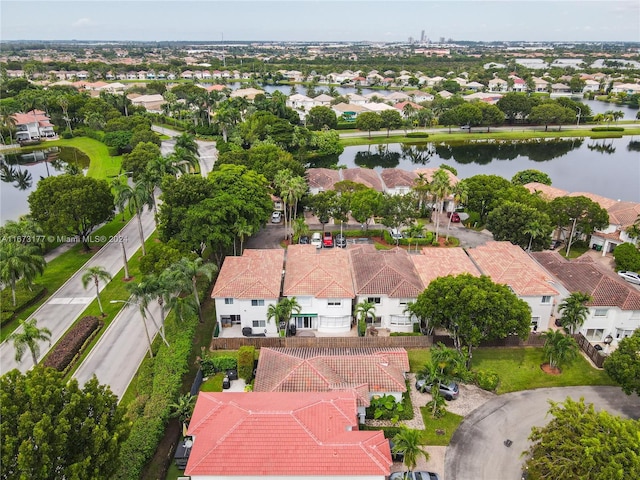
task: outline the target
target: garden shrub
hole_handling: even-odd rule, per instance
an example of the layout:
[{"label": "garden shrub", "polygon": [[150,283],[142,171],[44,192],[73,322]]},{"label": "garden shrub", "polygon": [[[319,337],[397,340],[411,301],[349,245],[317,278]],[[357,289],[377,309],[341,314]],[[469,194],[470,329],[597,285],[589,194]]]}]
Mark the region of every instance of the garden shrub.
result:
[{"label": "garden shrub", "polygon": [[408,138],[428,138],[429,134],[425,132],[409,132],[411,133],[407,133],[406,136]]},{"label": "garden shrub", "polygon": [[47,292],[46,288],[44,286],[36,284],[31,286],[30,290],[25,283],[21,281],[16,285],[16,305],[13,307],[12,300],[12,293],[10,288],[4,288],[0,293],[0,300],[1,310],[3,314],[2,319],[2,324],[11,320],[14,316],[32,305],[41,299]]},{"label": "garden shrub", "polygon": [[613,250],[613,256],[615,260],[616,270],[622,270],[640,272],[640,251],[631,243],[626,242],[619,245]]},{"label": "garden shrub", "polygon": [[359,319],[358,322],[358,333],[359,337],[364,337],[366,333],[366,327],[367,329],[366,322],[364,319]]},{"label": "garden shrub", "polygon": [[65,139],[69,139],[73,138],[73,134],[70,130],[66,129],[62,134],[62,138]]},{"label": "garden shrub", "polygon": [[215,373],[222,372],[232,369],[236,369],[239,361],[234,356],[228,355],[216,357],[205,357],[200,360],[200,367],[203,373],[203,376],[208,377]]},{"label": "garden shrub", "polygon": [[379,236],[383,236],[383,230],[379,229],[370,229],[368,230],[344,230],[343,233],[344,236],[350,238],[367,237],[367,238]]},{"label": "garden shrub", "polygon": [[251,346],[244,346],[239,348],[238,353],[237,365],[238,369],[238,377],[244,379],[246,383],[250,383],[253,377],[254,361],[255,347]]},{"label": "garden shrub", "polygon": [[496,372],[483,370],[479,370],[475,372],[475,382],[481,389],[493,392],[497,389],[499,382],[499,376]]},{"label": "garden shrub", "polygon": [[[422,246],[427,246],[433,243],[434,236],[433,232],[424,232],[424,238],[414,238],[410,240],[406,238],[403,238],[398,241],[398,245],[409,246],[416,246],[416,244]],[[383,232],[383,238],[385,242],[391,245],[396,245],[396,240],[391,237],[389,231],[385,230]]]},{"label": "garden shrub", "polygon": [[606,132],[613,131],[617,132],[624,131],[624,127],[604,126],[602,127],[593,127],[590,131],[597,132]]},{"label": "garden shrub", "polygon": [[421,322],[417,322],[413,324],[413,333],[418,333],[422,334],[420,323]]},{"label": "garden shrub", "polygon": [[100,320],[94,316],[86,316],[79,320],[63,337],[55,346],[45,359],[43,363],[44,367],[50,367],[62,372],[71,364],[74,359],[80,352],[84,344],[101,325]]}]

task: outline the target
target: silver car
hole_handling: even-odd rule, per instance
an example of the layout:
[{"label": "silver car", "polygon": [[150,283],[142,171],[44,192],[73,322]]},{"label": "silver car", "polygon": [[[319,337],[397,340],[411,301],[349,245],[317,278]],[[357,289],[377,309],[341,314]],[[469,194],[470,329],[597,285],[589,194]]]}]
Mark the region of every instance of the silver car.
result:
[{"label": "silver car", "polygon": [[[447,384],[441,384],[439,390],[442,397],[449,401],[452,400],[457,399],[459,395],[459,385],[455,382],[451,382]],[[422,393],[426,392],[430,393],[432,386],[433,385],[422,379],[417,380],[415,385],[416,389]]]},{"label": "silver car", "polygon": [[441,480],[437,473],[432,472],[422,471],[413,471],[411,472],[396,472],[391,474],[388,480]]},{"label": "silver car", "polygon": [[640,274],[636,273],[637,272],[625,271],[619,271],[618,274],[620,276],[625,280],[630,283],[640,285]]}]

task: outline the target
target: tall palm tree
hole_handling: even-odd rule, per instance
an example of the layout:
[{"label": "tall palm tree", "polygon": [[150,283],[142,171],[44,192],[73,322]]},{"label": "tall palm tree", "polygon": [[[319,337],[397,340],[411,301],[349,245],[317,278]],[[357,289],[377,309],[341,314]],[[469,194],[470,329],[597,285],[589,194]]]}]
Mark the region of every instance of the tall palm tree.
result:
[{"label": "tall palm tree", "polygon": [[289,298],[283,298],[280,302],[283,306],[283,312],[284,316],[283,321],[285,322],[285,326],[288,327],[290,321],[293,314],[298,314],[301,310],[301,306],[297,301],[296,297],[291,297]]},{"label": "tall palm tree", "polygon": [[442,169],[438,169],[433,175],[431,183],[431,190],[435,197],[436,201],[436,209],[437,213],[436,218],[435,235],[435,239],[437,242],[439,233],[440,217],[443,211],[444,203],[445,200],[451,192],[450,178],[446,170]]},{"label": "tall palm tree", "polygon": [[[241,218],[236,221],[234,225],[234,232],[240,241],[240,250],[239,254],[242,255],[243,251],[243,244],[246,237],[251,236],[254,232],[253,227],[247,223],[245,219]],[[235,255],[235,241],[234,239],[234,257]]]},{"label": "tall palm tree", "polygon": [[154,287],[149,280],[144,280],[138,283],[130,283],[125,286],[131,296],[131,300],[126,303],[127,306],[133,305],[137,305],[141,314],[146,334],[149,344],[150,355],[153,356],[151,350],[151,338],[148,331],[146,321],[149,317],[160,334],[165,344],[169,347],[169,344],[164,336],[164,332],[156,321],[149,309],[149,305],[151,301],[155,296]]},{"label": "tall palm tree", "polygon": [[95,286],[97,299],[100,311],[103,317],[105,316],[101,302],[100,295],[99,286],[99,282],[102,281],[108,283],[112,278],[111,274],[104,269],[103,267],[99,266],[93,266],[95,267],[90,267],[84,271],[82,278],[83,288],[84,286],[85,290],[92,280]]},{"label": "tall palm tree", "polygon": [[150,194],[148,186],[143,182],[136,182],[133,187],[124,184],[116,190],[116,205],[121,202],[128,203],[130,212],[136,215],[138,223],[138,230],[140,238],[143,257],[146,252],[144,241],[144,235],[141,216],[145,206],[151,208],[153,204],[153,196]]},{"label": "tall palm tree", "polygon": [[523,233],[530,236],[528,245],[527,250],[529,252],[531,251],[532,243],[534,238],[537,238],[544,233],[542,226],[539,221],[533,220],[523,231]]},{"label": "tall palm tree", "polygon": [[37,365],[40,352],[40,348],[38,342],[44,341],[48,341],[50,346],[51,331],[46,328],[38,328],[36,319],[32,318],[24,321],[20,321],[20,327],[7,337],[7,341],[12,341],[16,352],[15,360],[20,363],[27,348],[31,353],[34,365]]},{"label": "tall palm tree", "polygon": [[192,260],[185,257],[180,260],[170,267],[176,273],[175,277],[179,283],[181,290],[185,292],[190,290],[197,304],[199,319],[200,323],[204,322],[197,286],[198,277],[205,276],[210,282],[218,269],[216,265],[212,263],[205,263],[202,258],[197,258]]},{"label": "tall palm tree", "polygon": [[0,124],[9,131],[10,139],[10,143],[13,144],[13,132],[16,128],[17,124],[16,118],[14,117],[15,111],[9,105],[5,104],[0,106]]},{"label": "tall palm tree", "polygon": [[373,318],[375,315],[375,310],[376,308],[374,302],[365,301],[361,301],[355,306],[355,310],[354,312],[358,321],[358,329],[359,335],[363,335],[362,327],[366,332],[366,322],[369,317]]},{"label": "tall palm tree", "polygon": [[549,330],[542,333],[542,336],[545,340],[543,351],[545,358],[548,358],[550,366],[554,368],[560,368],[561,364],[569,363],[577,357],[578,353],[578,345],[574,338],[569,335],[564,334],[558,330]]},{"label": "tall palm tree", "polygon": [[192,153],[193,155],[198,156],[199,154],[199,148],[194,136],[188,133],[189,132],[185,132],[176,138],[176,142],[175,147],[178,148],[182,148]]},{"label": "tall palm tree", "polygon": [[632,238],[636,238],[640,237],[640,215],[638,215],[633,224],[628,227],[626,231],[627,235]]},{"label": "tall palm tree", "polygon": [[428,452],[425,449],[426,444],[424,440],[423,432],[419,430],[411,429],[405,426],[402,426],[400,431],[393,437],[394,447],[394,453],[400,453],[404,454],[404,458],[403,462],[409,471],[413,471],[416,468],[419,457],[424,457],[425,461],[428,461],[430,457]]},{"label": "tall palm tree", "polygon": [[292,227],[293,235],[293,240],[298,241],[301,236],[308,236],[310,232],[309,226],[307,224],[304,217],[299,217],[294,220]]},{"label": "tall palm tree", "polygon": [[431,191],[431,186],[428,179],[424,173],[418,173],[416,178],[414,181],[414,185],[411,189],[415,192],[418,199],[418,209],[422,210],[428,199]]},{"label": "tall palm tree", "polygon": [[284,221],[285,237],[287,234],[287,225],[290,220],[286,212],[291,209],[288,206],[292,200],[290,186],[293,176],[290,169],[284,169],[277,172],[273,181],[276,191],[283,201],[285,214],[284,217]]},{"label": "tall palm tree", "polygon": [[589,309],[585,304],[593,299],[590,295],[582,292],[573,292],[559,304],[558,311],[561,315],[560,321],[563,327],[564,328],[569,330],[571,334],[575,333],[584,323],[587,317]]},{"label": "tall palm tree", "polygon": [[279,332],[280,328],[279,325],[283,321],[285,313],[284,310],[284,306],[279,302],[275,304],[269,304],[267,311],[267,322],[269,322],[273,319]]},{"label": "tall palm tree", "polygon": [[33,245],[7,241],[2,241],[0,244],[0,281],[10,286],[12,294],[12,305],[16,307],[16,285],[18,280],[22,278],[28,285],[32,284],[38,274],[42,274],[46,265],[46,261],[40,252],[39,248]]}]

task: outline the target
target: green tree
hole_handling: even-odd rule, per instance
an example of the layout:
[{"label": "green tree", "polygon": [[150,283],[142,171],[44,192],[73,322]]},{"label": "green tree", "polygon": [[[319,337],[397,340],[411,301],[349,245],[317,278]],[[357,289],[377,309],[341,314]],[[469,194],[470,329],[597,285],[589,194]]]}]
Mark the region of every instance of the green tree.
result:
[{"label": "green tree", "polygon": [[578,346],[574,338],[565,334],[558,330],[547,330],[541,334],[545,341],[543,348],[543,353],[552,368],[560,368],[561,365],[570,363],[578,356]]},{"label": "green tree", "polygon": [[65,175],[46,177],[40,181],[36,190],[30,194],[28,200],[32,218],[41,225],[44,231],[50,235],[78,235],[85,249],[89,251],[88,235],[96,226],[112,218],[114,211],[114,198],[107,181],[76,175]]},{"label": "green tree", "polygon": [[93,282],[95,286],[97,299],[100,311],[103,317],[105,316],[100,297],[99,282],[102,281],[108,283],[112,278],[111,274],[104,269],[104,268],[100,266],[88,267],[83,273],[82,279],[83,286],[86,290],[90,282]]},{"label": "green tree", "polygon": [[593,404],[586,405],[583,398],[577,402],[569,398],[563,403],[550,402],[551,406],[549,413],[553,418],[545,427],[534,427],[529,438],[533,443],[527,452],[529,459],[526,463],[530,479],[547,479],[577,480],[581,479],[598,480],[610,480],[616,478],[638,478],[640,474],[640,458],[637,453],[640,434],[640,421],[616,417],[605,411],[596,411]]},{"label": "green tree", "polygon": [[368,132],[369,139],[371,137],[371,130],[377,130],[382,126],[380,115],[374,112],[363,112],[357,116],[355,125],[357,129]]},{"label": "green tree", "polygon": [[354,192],[351,196],[350,203],[351,213],[354,219],[365,226],[367,229],[372,217],[381,213],[384,202],[383,194],[371,188],[367,188]]},{"label": "green tree", "polygon": [[573,241],[573,238],[579,238],[580,234],[588,236],[596,229],[605,229],[609,224],[609,216],[607,211],[598,204],[587,197],[581,196],[566,196],[553,199],[549,205],[550,219],[556,224],[557,228],[569,234],[564,234],[568,241],[568,251]]},{"label": "green tree", "polygon": [[200,155],[199,154],[199,148],[195,138],[193,135],[187,132],[185,132],[176,138],[176,142],[175,147],[177,148],[181,148],[187,151],[196,156]]},{"label": "green tree", "polygon": [[387,137],[389,137],[391,129],[399,129],[402,125],[402,118],[399,111],[395,110],[384,110],[379,114],[380,118],[381,127],[387,129]]},{"label": "green tree", "polygon": [[150,318],[158,330],[164,342],[168,345],[166,338],[164,338],[164,333],[156,321],[149,309],[149,304],[153,298],[152,283],[144,279],[137,283],[127,283],[126,288],[131,297],[129,301],[124,302],[126,307],[130,307],[134,305],[138,307],[140,313],[148,343],[148,349],[150,358],[154,357],[152,349],[152,340],[147,327],[147,318]]},{"label": "green tree", "polygon": [[440,218],[443,212],[445,200],[448,198],[451,192],[452,188],[449,175],[447,171],[443,169],[438,169],[433,175],[430,185],[430,190],[433,194],[436,207],[435,230],[435,240],[438,241],[440,222]]},{"label": "green tree", "polygon": [[340,141],[340,138],[338,132],[334,130],[324,130],[320,131],[314,132],[311,141],[311,145],[317,149],[317,155],[339,155],[344,152],[344,147]]},{"label": "green tree", "polygon": [[200,300],[197,287],[198,277],[205,277],[210,283],[214,275],[218,270],[217,266],[211,263],[204,262],[200,257],[193,260],[187,258],[183,258],[170,268],[176,273],[175,277],[183,292],[190,291],[198,307],[199,322],[203,322],[202,312]]},{"label": "green tree", "polygon": [[619,341],[618,346],[606,359],[604,365],[604,369],[610,377],[620,384],[623,391],[628,395],[634,392],[640,395],[640,329],[636,329],[632,335]]},{"label": "green tree", "polygon": [[482,223],[486,222],[488,213],[496,206],[498,201],[502,196],[504,191],[510,187],[509,181],[504,178],[497,175],[477,175],[467,178],[462,181],[466,186],[468,193],[467,209],[478,213]]},{"label": "green tree", "polygon": [[640,272],[640,252],[636,246],[628,242],[626,242],[615,247],[613,254],[615,260],[616,270],[623,270],[627,271]]},{"label": "green tree", "polygon": [[319,131],[325,128],[334,129],[337,127],[337,117],[333,110],[325,106],[315,106],[309,110],[309,112],[306,118],[306,124],[309,129]]},{"label": "green tree", "polygon": [[409,226],[415,221],[417,212],[415,208],[415,198],[411,192],[403,195],[393,195],[383,194],[383,200],[381,213],[383,225],[393,229],[398,229],[402,226]]},{"label": "green tree", "polygon": [[40,352],[40,347],[38,342],[48,341],[50,346],[51,331],[46,328],[38,328],[36,319],[32,318],[20,322],[20,327],[7,337],[7,341],[13,342],[15,350],[15,361],[21,362],[25,352],[28,348],[32,356],[33,364],[37,365]]},{"label": "green tree", "polygon": [[585,305],[592,300],[591,296],[585,293],[579,292],[573,292],[559,304],[558,311],[561,315],[560,322],[565,330],[572,334],[576,333],[584,323],[590,309]]},{"label": "green tree", "polygon": [[360,336],[364,336],[366,331],[366,325],[369,318],[375,318],[375,312],[376,308],[374,302],[364,301],[360,301],[355,307],[354,313],[355,313],[358,323],[358,331]]},{"label": "green tree", "polygon": [[505,120],[505,114],[495,105],[490,104],[482,102],[479,102],[478,105],[480,109],[482,115],[480,125],[487,127],[487,132],[490,133],[490,127],[495,126],[499,126],[503,124]]},{"label": "green tree", "polygon": [[432,281],[426,289],[417,298],[414,308],[419,317],[429,319],[430,325],[447,329],[454,341],[455,348],[460,351],[466,346],[470,360],[472,348],[484,340],[504,338],[509,335],[516,335],[522,339],[527,339],[530,330],[531,310],[527,303],[517,297],[507,286],[493,283],[487,276],[475,277],[468,274],[455,276],[440,277]]},{"label": "green tree", "polygon": [[142,255],[146,255],[145,240],[141,216],[146,205],[150,209],[153,204],[153,195],[143,181],[138,181],[132,186],[128,185],[124,185],[117,190],[118,198],[116,203],[128,203],[130,212],[136,216],[138,224],[138,231],[141,243]]},{"label": "green tree", "polygon": [[188,392],[187,394],[181,395],[176,402],[170,405],[172,412],[171,416],[178,419],[183,425],[186,425],[190,419],[197,399],[197,395],[192,395]]},{"label": "green tree", "polygon": [[552,230],[551,222],[547,214],[529,206],[516,202],[506,201],[500,206],[492,210],[487,217],[486,228],[492,233],[496,241],[508,241],[525,249],[539,251],[548,248]]},{"label": "green tree", "polygon": [[513,93],[508,93],[498,100],[497,106],[505,115],[508,120],[513,123],[517,120],[524,120],[529,114],[536,101],[531,97],[525,94],[511,92]]},{"label": "green tree", "polygon": [[403,425],[400,430],[393,438],[394,447],[393,449],[393,453],[401,453],[405,456],[403,462],[409,471],[412,471],[416,468],[419,457],[424,457],[425,461],[428,461],[430,457],[425,448],[426,444],[424,437],[423,432],[419,430],[410,429]]},{"label": "green tree", "polygon": [[310,205],[319,222],[322,224],[324,233],[324,227],[330,220],[335,207],[338,196],[337,192],[334,190],[329,190],[320,192],[310,197]]},{"label": "green tree", "polygon": [[123,419],[124,409],[118,405],[118,398],[105,385],[99,385],[95,376],[80,389],[75,379],[66,379],[63,374],[52,369],[35,368],[25,374],[12,370],[0,378],[0,403],[2,411],[0,427],[2,450],[2,478],[39,480],[65,478],[71,480],[97,480],[110,478],[118,466],[118,458],[120,447],[128,435],[128,423]]},{"label": "green tree", "polygon": [[518,172],[511,178],[511,183],[515,185],[525,185],[529,183],[534,182],[541,183],[547,185],[551,185],[552,181],[548,174],[534,169],[529,169]]},{"label": "green tree", "polygon": [[561,106],[556,103],[547,102],[532,108],[528,118],[529,122],[545,125],[545,131],[547,131],[550,124],[557,124],[560,130],[562,124],[572,123],[575,117],[574,112],[570,109]]},{"label": "green tree", "polygon": [[160,148],[152,142],[142,142],[137,145],[133,149],[130,154],[125,154],[122,163],[122,169],[130,175],[134,182],[138,181],[141,175],[149,165],[161,157]]},{"label": "green tree", "polygon": [[0,243],[0,280],[3,284],[8,285],[12,293],[12,305],[16,307],[16,289],[17,283],[21,278],[29,287],[33,282],[37,275],[43,273],[46,263],[39,248],[34,245],[21,243],[3,239]]}]

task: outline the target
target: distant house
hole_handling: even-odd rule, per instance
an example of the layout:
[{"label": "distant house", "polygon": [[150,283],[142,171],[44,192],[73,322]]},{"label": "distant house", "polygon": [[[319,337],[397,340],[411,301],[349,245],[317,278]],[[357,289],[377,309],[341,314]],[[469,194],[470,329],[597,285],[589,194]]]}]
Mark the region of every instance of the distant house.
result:
[{"label": "distant house", "polygon": [[490,80],[489,79],[488,85],[489,91],[494,92],[507,92],[508,90],[508,82],[505,80],[496,77]]},{"label": "distant house", "polygon": [[384,183],[384,191],[389,194],[393,195],[400,194],[402,195],[410,192],[415,185],[415,179],[417,178],[417,174],[413,171],[409,171],[393,168],[395,169],[384,169],[379,173]]},{"label": "distant house", "polygon": [[256,95],[266,93],[262,90],[253,88],[246,88],[244,89],[238,89],[231,92],[230,97],[234,98],[237,97],[242,97],[252,101],[255,99]]},{"label": "distant house", "polygon": [[185,473],[193,480],[229,480],[233,478],[279,480],[294,478],[325,479],[383,480],[389,476],[392,463],[389,443],[382,431],[359,431],[356,413],[356,393],[343,391],[322,393],[223,392],[219,393],[201,392],[198,397],[187,433],[191,438],[192,445]]},{"label": "distant house", "polygon": [[411,98],[413,102],[418,103],[425,102],[429,102],[434,100],[434,96],[432,94],[418,90],[414,90],[416,91],[412,91],[408,92],[409,97]]},{"label": "distant house", "polygon": [[556,278],[562,289],[563,297],[575,292],[581,292],[589,294],[593,300],[587,303],[589,310],[587,318],[579,330],[587,339],[594,343],[603,342],[607,335],[612,335],[614,346],[623,338],[630,336],[636,329],[640,328],[640,292],[616,275],[606,270],[595,262],[589,257],[583,256],[576,260],[570,261],[562,257],[556,252],[535,252],[530,255],[545,269]]},{"label": "distant house", "polygon": [[264,334],[268,336],[277,336],[278,328],[274,320],[267,322],[267,312],[269,305],[276,305],[280,296],[280,290],[284,257],[284,251],[279,249],[246,249],[241,256],[226,256],[213,289],[211,296],[215,301],[218,324],[223,327],[229,327],[235,324],[245,328],[250,328],[252,334]]},{"label": "distant house", "polygon": [[354,121],[357,117],[361,113],[370,111],[366,107],[359,105],[348,103],[339,103],[330,107],[334,112],[338,118],[343,118],[347,121]]},{"label": "distant house", "polygon": [[347,180],[362,184],[377,191],[382,192],[383,190],[382,183],[378,172],[372,169],[355,167],[357,168],[340,169],[342,180]]},{"label": "distant house", "polygon": [[144,107],[147,111],[151,112],[158,113],[162,112],[162,107],[166,102],[161,94],[151,94],[147,95],[142,95],[134,97],[129,96],[133,105],[138,106]]},{"label": "distant house", "polygon": [[287,250],[286,268],[284,277],[283,296],[290,298],[295,297],[301,308],[300,313],[294,313],[291,320],[298,330],[302,329],[315,330],[325,333],[342,333],[349,332],[351,328],[353,307],[352,303],[355,296],[350,270],[350,262],[348,253],[341,248],[327,249],[317,249],[312,245],[290,245]]},{"label": "distant house", "polygon": [[16,140],[20,142],[24,141],[39,140],[42,138],[51,138],[56,136],[53,125],[45,112],[40,110],[32,110],[26,113],[17,113],[11,116],[15,120],[16,128]]},{"label": "distant house", "polygon": [[328,95],[323,93],[323,94],[313,98],[313,105],[311,106],[330,106],[331,102],[335,99],[334,98]]},{"label": "distant house", "polygon": [[326,168],[310,168],[312,169],[307,169],[306,174],[307,181],[310,193],[313,195],[323,191],[333,190],[335,183],[341,181],[340,171]]},{"label": "distant house", "polygon": [[385,348],[261,348],[254,385],[254,392],[331,392],[352,391],[356,393],[358,414],[363,424],[366,407],[374,396],[391,395],[398,401],[402,401],[402,395],[406,390],[405,376],[409,369],[408,355],[404,348]]},{"label": "distant house", "polygon": [[424,289],[422,283],[406,250],[398,249],[383,251],[377,251],[373,245],[358,245],[350,249],[352,273],[356,292],[356,302],[371,302],[375,307],[375,318],[369,320],[374,327],[386,328],[396,332],[412,332],[414,320],[407,312],[406,308],[409,302],[413,302]]},{"label": "distant house", "polygon": [[286,102],[286,106],[295,110],[301,110],[307,113],[315,104],[314,100],[311,98],[301,94],[295,94],[288,97]]},{"label": "distant house", "polygon": [[615,247],[625,242],[637,244],[638,239],[630,237],[627,232],[627,228],[631,226],[640,215],[640,203],[619,201],[621,202],[615,202],[604,208],[606,209],[609,215],[609,226],[603,230],[595,230],[591,236],[590,243],[592,247],[598,245],[602,247],[601,249],[604,255],[613,251]]},{"label": "distant house", "polygon": [[386,96],[385,101],[387,101],[391,102],[395,104],[402,102],[406,102],[410,99],[409,95],[403,92],[400,92],[396,91]]}]

